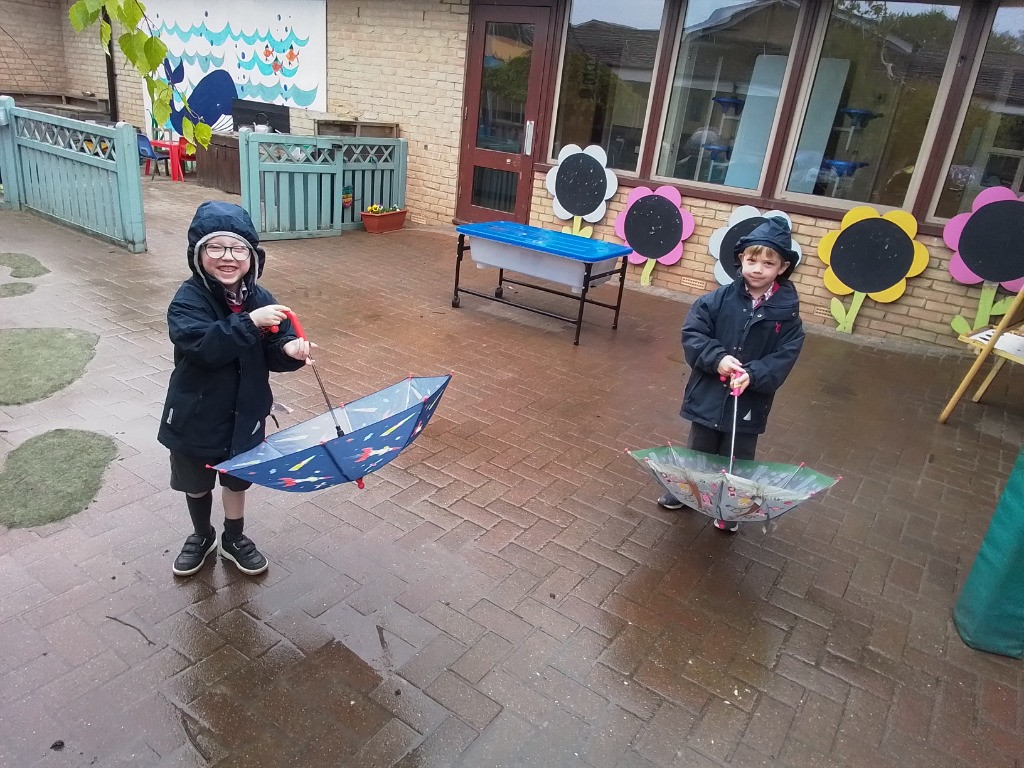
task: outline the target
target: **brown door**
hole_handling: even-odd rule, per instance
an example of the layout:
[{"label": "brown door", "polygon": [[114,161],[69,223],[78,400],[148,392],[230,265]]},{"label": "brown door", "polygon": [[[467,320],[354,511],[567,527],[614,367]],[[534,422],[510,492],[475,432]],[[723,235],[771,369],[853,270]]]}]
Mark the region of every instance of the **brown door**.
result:
[{"label": "brown door", "polygon": [[537,142],[548,39],[549,9],[540,7],[504,7],[474,5],[472,15],[456,216],[463,222],[510,220],[526,223],[529,215],[534,157],[541,151]]}]

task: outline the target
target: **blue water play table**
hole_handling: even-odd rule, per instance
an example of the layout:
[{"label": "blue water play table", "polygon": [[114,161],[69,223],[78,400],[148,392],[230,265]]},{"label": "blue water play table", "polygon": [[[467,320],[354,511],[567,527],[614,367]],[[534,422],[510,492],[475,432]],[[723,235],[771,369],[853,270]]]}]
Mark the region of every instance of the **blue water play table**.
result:
[{"label": "blue water play table", "polygon": [[[614,310],[613,329],[617,328],[627,265],[626,256],[633,251],[629,247],[511,222],[489,222],[460,225],[455,229],[459,234],[452,307],[459,308],[461,293],[477,296],[571,323],[576,327],[574,344],[578,346],[585,305],[592,304]],[[505,284],[517,285],[576,300],[579,306],[574,318],[509,300],[503,297]],[[498,284],[492,295],[460,287],[461,265],[465,252],[471,252],[472,261],[479,267],[494,267],[498,269]],[[616,302],[612,304],[593,299],[587,294],[593,286],[606,282],[614,275],[618,275],[619,283]],[[506,277],[506,270],[569,287],[566,291]]]}]

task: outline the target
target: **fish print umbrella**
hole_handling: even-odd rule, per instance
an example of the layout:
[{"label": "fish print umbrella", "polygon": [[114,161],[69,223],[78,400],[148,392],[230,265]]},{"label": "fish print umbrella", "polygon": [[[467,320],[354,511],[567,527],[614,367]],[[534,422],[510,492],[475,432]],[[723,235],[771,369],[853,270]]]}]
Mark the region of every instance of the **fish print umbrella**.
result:
[{"label": "fish print umbrella", "polygon": [[[764,522],[766,530],[771,521],[822,491],[831,487],[839,480],[814,471],[802,464],[798,465],[742,460],[670,445],[629,451],[635,460],[650,471],[663,487],[685,505],[724,523],[741,522]],[[736,410],[738,391],[734,390],[733,446],[735,445]]]},{"label": "fish print umbrella", "polygon": [[[430,377],[410,377],[391,386],[271,435],[257,447],[212,467],[244,480],[275,489],[293,492],[313,491],[354,480],[362,488],[362,478],[390,462],[417,437],[427,424],[451,379],[450,375]],[[289,312],[292,324],[299,336],[305,338],[297,319]]]}]

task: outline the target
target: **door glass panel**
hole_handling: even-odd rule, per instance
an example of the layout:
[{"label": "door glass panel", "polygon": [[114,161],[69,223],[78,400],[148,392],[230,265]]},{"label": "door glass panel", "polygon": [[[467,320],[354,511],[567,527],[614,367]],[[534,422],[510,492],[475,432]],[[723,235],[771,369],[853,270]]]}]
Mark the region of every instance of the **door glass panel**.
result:
[{"label": "door glass panel", "polygon": [[506,213],[514,213],[516,205],[519,173],[476,166],[474,167],[472,191],[472,205]]},{"label": "door glass panel", "polygon": [[1003,2],[996,14],[994,24],[987,41],[980,68],[951,164],[941,181],[942,189],[936,213],[940,217],[947,218],[969,210],[978,193],[990,186],[1006,186],[1021,194],[1024,189],[1024,10],[1019,2]]},{"label": "door glass panel", "polygon": [[754,190],[759,185],[771,130],[775,121],[784,78],[799,15],[799,4],[778,3],[773,0],[755,0],[736,4],[688,3],[668,103],[667,116],[657,171],[660,176]]},{"label": "door glass panel", "polygon": [[854,2],[833,0],[833,7],[787,186],[787,191],[897,207],[903,206],[927,127],[938,99],[940,82],[958,22],[958,4],[914,2]]},{"label": "door glass panel", "polygon": [[661,31],[665,0],[632,0],[628,2],[610,2],[606,0],[573,0],[564,51],[553,150],[554,157],[566,144],[599,145],[607,152],[609,168],[637,171]]},{"label": "door glass panel", "polygon": [[525,114],[534,39],[534,24],[506,23],[487,22],[486,28],[477,127],[477,148],[519,154],[523,152]]}]

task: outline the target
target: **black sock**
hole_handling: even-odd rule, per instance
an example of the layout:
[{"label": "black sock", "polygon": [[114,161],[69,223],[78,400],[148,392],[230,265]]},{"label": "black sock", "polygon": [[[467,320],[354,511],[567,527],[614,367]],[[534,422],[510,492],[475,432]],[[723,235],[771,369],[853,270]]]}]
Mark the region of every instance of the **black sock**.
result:
[{"label": "black sock", "polygon": [[224,527],[223,538],[228,541],[236,540],[242,536],[244,524],[244,518],[230,519],[225,518]]},{"label": "black sock", "polygon": [[211,514],[212,516],[212,493],[208,493],[198,498],[192,496],[186,495],[188,509],[194,528],[195,533],[204,537],[212,535]]}]

